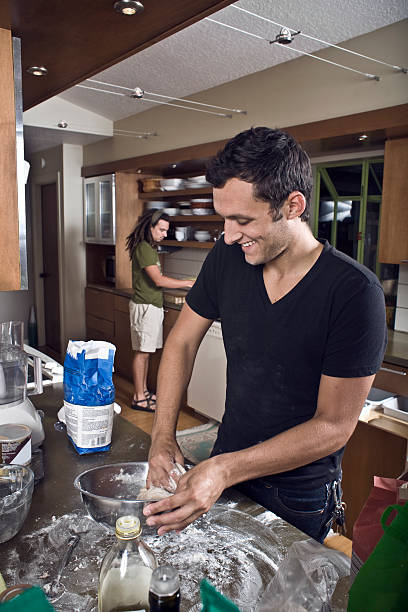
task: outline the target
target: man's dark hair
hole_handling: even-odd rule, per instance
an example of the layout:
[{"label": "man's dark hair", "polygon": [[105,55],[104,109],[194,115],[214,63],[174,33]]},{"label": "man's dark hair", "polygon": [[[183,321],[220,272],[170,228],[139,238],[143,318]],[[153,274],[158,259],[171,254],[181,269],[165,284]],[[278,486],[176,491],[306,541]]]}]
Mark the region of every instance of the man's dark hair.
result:
[{"label": "man's dark hair", "polygon": [[270,203],[273,219],[277,222],[281,217],[280,208],[292,191],[300,191],[306,198],[306,208],[300,217],[302,221],[308,221],[310,212],[310,200],[312,188],[312,174],[310,161],[306,153],[291,135],[282,131],[265,127],[255,127],[240,133],[230,140],[223,149],[208,164],[206,175],[207,180],[216,188],[222,188],[230,178],[237,178],[252,184],[255,198]]},{"label": "man's dark hair", "polygon": [[169,216],[160,209],[150,209],[138,218],[137,222],[133,230],[126,238],[126,248],[129,252],[129,257],[132,261],[134,252],[139,243],[143,241],[147,242],[152,246],[154,245],[154,241],[151,235],[150,229],[156,226],[160,219],[169,222],[170,222]]}]

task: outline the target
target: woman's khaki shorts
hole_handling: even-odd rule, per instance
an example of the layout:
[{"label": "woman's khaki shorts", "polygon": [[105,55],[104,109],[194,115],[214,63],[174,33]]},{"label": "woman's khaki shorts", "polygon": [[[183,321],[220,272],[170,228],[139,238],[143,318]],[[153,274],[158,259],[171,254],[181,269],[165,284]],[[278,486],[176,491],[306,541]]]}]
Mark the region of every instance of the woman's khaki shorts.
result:
[{"label": "woman's khaki shorts", "polygon": [[162,326],[164,313],[163,308],[159,308],[151,304],[137,304],[130,300],[129,305],[131,333],[132,348],[137,351],[153,353],[158,349],[162,348],[163,336]]}]

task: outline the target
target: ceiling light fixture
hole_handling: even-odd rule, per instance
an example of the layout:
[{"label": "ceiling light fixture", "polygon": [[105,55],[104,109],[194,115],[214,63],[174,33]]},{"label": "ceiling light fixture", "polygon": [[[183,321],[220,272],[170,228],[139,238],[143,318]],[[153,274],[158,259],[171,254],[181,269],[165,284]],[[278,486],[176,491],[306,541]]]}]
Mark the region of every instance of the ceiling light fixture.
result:
[{"label": "ceiling light fixture", "polygon": [[368,135],[366,134],[360,134],[362,135],[358,136],[358,140],[360,141],[364,141],[368,139]]},{"label": "ceiling light fixture", "polygon": [[34,75],[35,76],[43,76],[47,75],[48,71],[44,66],[30,66],[26,71],[30,74]]},{"label": "ceiling light fixture", "polygon": [[288,28],[284,27],[282,27],[279,33],[276,35],[275,40],[270,41],[270,44],[276,43],[283,44],[290,44],[293,40],[294,36],[295,36],[302,33],[299,31],[291,33],[291,32]]},{"label": "ceiling light fixture", "polygon": [[299,34],[304,37],[321,43],[340,50],[365,59],[384,65],[393,69],[399,72],[406,74],[408,71],[407,67],[402,67],[397,65],[393,65],[383,61],[364,55],[354,51],[329,42],[325,41],[304,33],[300,31],[298,32],[291,28],[289,28],[262,16],[248,10],[240,7],[235,4],[232,4],[231,7],[235,9],[277,26],[288,30],[293,33]]},{"label": "ceiling light fixture", "polygon": [[136,0],[119,0],[114,3],[114,7],[115,11],[127,16],[131,16],[140,13],[144,10],[144,6],[140,1]]},{"label": "ceiling light fixture", "polygon": [[68,123],[64,120],[60,120],[57,125],[58,125],[59,128],[66,128],[68,127]]},{"label": "ceiling light fixture", "polygon": [[[312,54],[294,48],[287,44],[281,45],[286,49],[299,54],[311,57],[312,58],[335,66],[344,69],[361,75],[372,80],[379,81],[381,77],[369,73],[365,73],[361,71],[342,65]],[[239,32],[252,37],[268,42],[270,44],[273,42],[278,42],[277,40],[273,41],[258,35],[252,33],[218,21],[208,17],[205,17],[206,20],[217,24],[222,26]]]},{"label": "ceiling light fixture", "polygon": [[[139,87],[133,88],[117,85],[93,79],[87,79],[89,82],[120,89],[130,92],[129,94],[120,93],[95,87],[91,87],[83,85],[78,85],[76,86],[121,96],[126,96],[143,101],[172,106],[198,112],[206,113],[226,118],[233,118],[231,113],[242,114],[247,114],[247,110],[237,109],[232,109],[211,104],[164,95],[146,91]],[[173,101],[180,101],[187,104],[228,111],[228,113],[220,113],[191,106],[182,105],[173,103]],[[163,101],[145,97],[145,94],[163,99],[170,100],[170,102]]]}]

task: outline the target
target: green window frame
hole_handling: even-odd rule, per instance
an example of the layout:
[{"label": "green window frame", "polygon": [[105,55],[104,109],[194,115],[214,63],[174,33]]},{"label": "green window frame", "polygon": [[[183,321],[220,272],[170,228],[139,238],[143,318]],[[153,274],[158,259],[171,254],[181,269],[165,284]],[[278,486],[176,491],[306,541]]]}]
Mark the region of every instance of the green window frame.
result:
[{"label": "green window frame", "polygon": [[[338,210],[339,202],[360,202],[357,235],[357,251],[355,259],[360,263],[364,264],[368,203],[378,203],[378,228],[376,244],[377,246],[374,271],[379,277],[380,273],[380,265],[378,261],[378,247],[381,217],[382,186],[373,166],[384,161],[383,156],[374,158],[344,160],[346,161],[319,164],[315,165],[316,175],[314,197],[314,221],[312,229],[314,236],[318,238],[320,204],[323,199],[321,199],[321,187],[322,181],[330,196],[330,201],[334,202],[333,219],[331,223],[331,230],[330,243],[337,248]],[[329,174],[328,169],[346,167],[361,166],[361,176],[360,193],[345,195],[338,191]],[[368,195],[370,175],[378,189],[381,195]]]}]

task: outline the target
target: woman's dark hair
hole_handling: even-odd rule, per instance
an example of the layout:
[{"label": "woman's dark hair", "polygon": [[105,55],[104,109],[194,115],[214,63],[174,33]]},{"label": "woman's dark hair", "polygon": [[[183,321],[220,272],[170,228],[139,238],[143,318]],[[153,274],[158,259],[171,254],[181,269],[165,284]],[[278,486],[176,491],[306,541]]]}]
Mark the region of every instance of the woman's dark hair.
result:
[{"label": "woman's dark hair", "polygon": [[140,242],[145,241],[151,245],[155,244],[154,243],[150,230],[152,227],[156,226],[159,220],[170,222],[169,216],[160,209],[153,209],[149,210],[138,218],[136,225],[132,232],[126,237],[126,248],[129,252],[129,257],[132,261],[134,252]]},{"label": "woman's dark hair", "polygon": [[310,200],[312,188],[312,174],[310,161],[306,153],[291,135],[282,131],[265,127],[255,127],[240,133],[228,142],[224,148],[208,164],[206,175],[207,180],[216,188],[222,188],[230,178],[237,178],[252,184],[255,198],[270,203],[272,213],[275,221],[281,219],[280,208],[292,191],[300,191],[306,198],[306,208],[300,217],[302,221],[308,221],[310,212]]}]

